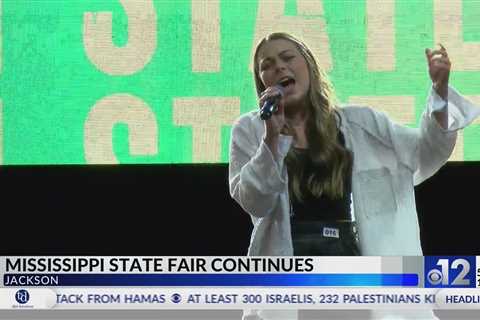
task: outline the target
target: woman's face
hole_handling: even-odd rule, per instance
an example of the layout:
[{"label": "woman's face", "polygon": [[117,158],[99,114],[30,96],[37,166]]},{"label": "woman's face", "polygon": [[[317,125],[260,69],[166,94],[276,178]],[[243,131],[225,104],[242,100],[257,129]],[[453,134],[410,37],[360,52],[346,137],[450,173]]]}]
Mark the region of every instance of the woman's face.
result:
[{"label": "woman's face", "polygon": [[276,85],[282,85],[284,88],[285,108],[289,108],[295,106],[304,104],[306,100],[310,84],[310,80],[308,66],[306,60],[292,42],[284,39],[278,39],[276,40],[271,40],[263,44],[259,51],[257,61],[259,69],[259,76],[263,84],[267,88]]}]

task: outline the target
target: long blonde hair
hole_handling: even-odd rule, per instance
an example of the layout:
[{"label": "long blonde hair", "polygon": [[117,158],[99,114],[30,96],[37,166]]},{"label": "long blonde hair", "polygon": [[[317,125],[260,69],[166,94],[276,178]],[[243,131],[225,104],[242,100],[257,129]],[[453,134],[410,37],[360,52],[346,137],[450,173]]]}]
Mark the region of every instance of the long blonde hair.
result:
[{"label": "long blonde hair", "polygon": [[266,89],[260,78],[258,59],[259,48],[269,41],[280,39],[291,41],[305,59],[308,66],[310,81],[306,114],[307,118],[305,132],[309,147],[308,151],[309,157],[317,170],[305,177],[305,160],[291,147],[285,159],[289,175],[289,185],[290,193],[299,201],[303,202],[309,194],[319,198],[323,193],[333,199],[344,197],[345,177],[349,175],[353,161],[352,154],[338,142],[337,113],[335,105],[336,100],[333,88],[325,72],[320,70],[313,54],[303,42],[289,34],[279,32],[269,34],[260,41],[256,48],[254,58],[254,78],[258,97]]}]

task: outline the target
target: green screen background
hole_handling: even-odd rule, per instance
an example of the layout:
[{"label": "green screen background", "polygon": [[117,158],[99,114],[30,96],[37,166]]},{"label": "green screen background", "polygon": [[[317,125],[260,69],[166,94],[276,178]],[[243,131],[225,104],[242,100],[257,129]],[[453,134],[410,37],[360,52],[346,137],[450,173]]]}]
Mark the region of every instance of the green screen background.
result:
[{"label": "green screen background", "polygon": [[[219,144],[219,153],[200,160],[194,158],[195,139],[192,126],[174,123],[174,100],[208,97],[230,98],[238,102],[237,116],[257,107],[252,74],[249,69],[250,59],[255,43],[255,32],[259,22],[258,11],[261,1],[247,0],[219,0],[218,30],[220,69],[213,72],[200,72],[192,70],[192,3],[197,0],[153,1],[156,15],[156,49],[150,60],[141,70],[129,75],[111,75],[97,68],[86,54],[83,33],[85,12],[111,12],[113,16],[112,41],[117,47],[124,47],[128,41],[128,17],[120,0],[0,0],[1,10],[0,62],[1,138],[1,163],[7,165],[38,164],[228,162],[228,147],[232,122],[217,124],[218,135],[206,138],[210,144]],[[326,0],[317,2],[323,5],[323,14],[333,67],[328,72],[340,101],[347,102],[358,96],[409,96],[414,98],[413,120],[405,125],[416,126],[424,108],[430,84],[425,63],[424,48],[435,46],[434,29],[434,2],[420,0],[394,1],[395,69],[390,71],[370,71],[366,66],[367,28],[366,10],[367,0]],[[154,116],[157,128],[157,148],[155,154],[143,155],[131,155],[128,125],[121,120],[111,125],[113,151],[116,161],[88,160],[85,149],[85,128],[89,113],[98,101],[116,94],[128,94],[142,100]],[[463,42],[480,42],[480,1],[462,1]],[[480,95],[480,71],[457,71],[453,68],[450,79],[451,84],[463,94],[469,96]],[[480,127],[475,123],[463,131],[462,155],[453,160],[480,160]],[[284,17],[298,16],[296,0],[275,1],[282,9]],[[279,25],[276,30],[290,32]]]}]

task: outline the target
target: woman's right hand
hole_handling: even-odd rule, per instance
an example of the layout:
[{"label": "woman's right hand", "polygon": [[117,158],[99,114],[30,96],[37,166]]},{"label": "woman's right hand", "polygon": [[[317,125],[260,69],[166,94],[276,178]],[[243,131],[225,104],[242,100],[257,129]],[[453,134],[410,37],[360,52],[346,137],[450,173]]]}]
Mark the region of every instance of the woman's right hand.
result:
[{"label": "woman's right hand", "polygon": [[265,123],[265,132],[264,141],[269,147],[273,154],[276,156],[278,143],[278,139],[279,135],[282,131],[286,124],[284,112],[284,100],[283,93],[279,87],[275,86],[268,87],[261,95],[259,102],[259,107],[262,108],[266,100],[272,97],[279,97],[278,108],[276,112],[272,114],[270,118],[264,121]]}]

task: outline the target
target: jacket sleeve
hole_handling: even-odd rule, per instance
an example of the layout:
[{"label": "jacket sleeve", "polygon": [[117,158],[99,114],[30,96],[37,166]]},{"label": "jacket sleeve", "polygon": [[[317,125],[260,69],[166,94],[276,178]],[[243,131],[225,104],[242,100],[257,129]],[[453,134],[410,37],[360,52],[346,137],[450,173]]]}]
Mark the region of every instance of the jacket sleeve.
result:
[{"label": "jacket sleeve", "polygon": [[[464,128],[474,120],[480,113],[480,108],[463,97],[453,88],[449,86],[448,95],[448,102],[439,97],[432,87],[429,95],[426,108],[421,117],[419,128],[410,128],[396,124],[387,119],[390,138],[399,159],[408,165],[411,169],[413,173],[414,184],[417,185],[429,178],[445,164],[452,153],[455,145],[458,130]],[[448,125],[447,129],[442,128],[437,121],[433,114],[436,111],[447,112],[448,116]]]},{"label": "jacket sleeve", "polygon": [[[453,88],[449,86],[448,93],[448,103],[440,98],[432,87],[427,102],[427,108],[422,115],[420,126],[420,130],[416,156],[417,161],[414,174],[414,184],[416,185],[422,182],[431,176],[445,164],[453,151],[457,136],[457,131],[469,125],[480,113],[480,108],[463,97]],[[433,112],[441,110],[448,113],[448,125],[446,129],[441,127],[433,115]]]},{"label": "jacket sleeve", "polygon": [[286,167],[282,164],[289,145],[288,137],[282,136],[280,140],[284,144],[283,149],[280,145],[277,159],[275,159],[272,153],[266,144],[262,141],[258,143],[249,118],[245,116],[239,119],[233,127],[231,135],[230,148],[229,177],[229,187],[231,196],[235,199],[246,212],[256,217],[263,217],[269,214],[278,203],[278,198],[281,192],[285,191],[287,184],[287,174]]}]

